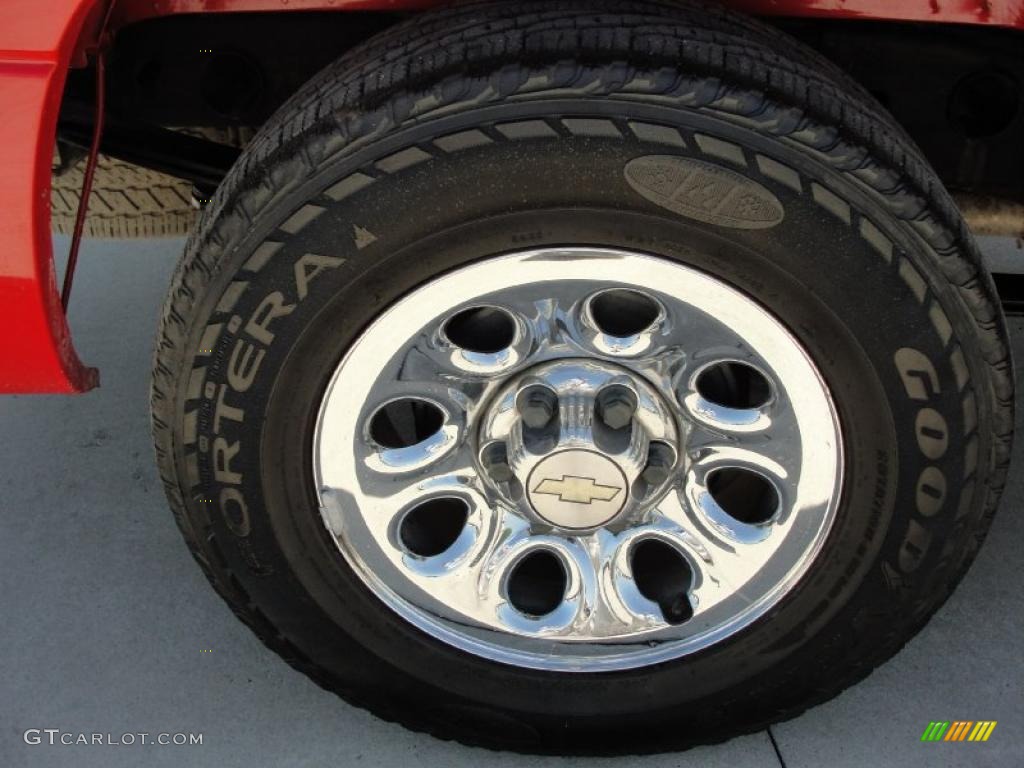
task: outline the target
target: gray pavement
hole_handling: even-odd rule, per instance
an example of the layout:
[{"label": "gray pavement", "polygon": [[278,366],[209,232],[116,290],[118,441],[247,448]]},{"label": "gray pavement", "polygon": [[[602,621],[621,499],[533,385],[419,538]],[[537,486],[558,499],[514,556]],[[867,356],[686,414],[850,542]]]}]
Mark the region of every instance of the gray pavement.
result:
[{"label": "gray pavement", "polygon": [[[265,649],[214,594],[186,551],[165,504],[153,464],[148,427],[147,387],[153,334],[169,275],[182,244],[178,241],[85,242],[70,315],[76,343],[84,360],[102,369],[103,387],[83,397],[0,397],[0,766],[333,766],[571,766],[576,760],[527,758],[472,749],[405,731],[327,694]],[[1024,474],[1019,450],[1004,504],[978,560],[954,596],[916,639],[864,682],[834,700],[771,730],[786,768],[826,766],[1024,766],[1024,676],[1022,628],[1024,613]],[[780,763],[767,732],[680,754],[590,761],[610,766],[774,766]],[[26,729],[58,729],[66,733],[203,733],[202,746],[74,745],[25,744]],[[987,744],[923,744],[918,740],[928,721],[996,719],[999,723]],[[1024,322],[1013,322],[1017,359],[1024,359]]]}]

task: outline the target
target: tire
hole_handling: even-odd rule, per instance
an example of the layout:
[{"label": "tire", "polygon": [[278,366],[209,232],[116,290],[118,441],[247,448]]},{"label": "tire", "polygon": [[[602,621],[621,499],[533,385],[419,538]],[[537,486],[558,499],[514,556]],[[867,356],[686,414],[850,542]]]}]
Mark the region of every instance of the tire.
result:
[{"label": "tire", "polygon": [[[128,238],[185,236],[190,230],[196,217],[191,201],[191,186],[189,182],[101,155],[98,159],[84,232],[86,237],[123,239]],[[53,176],[51,187],[51,228],[56,233],[69,235],[73,233],[83,180],[84,162],[80,162],[62,174]]]},{"label": "tire", "polygon": [[[151,393],[156,451],[168,499],[192,553],[229,606],[267,645],[321,685],[386,719],[464,743],[542,753],[645,753],[715,742],[794,716],[860,680],[901,648],[950,594],[981,546],[1005,480],[1011,442],[1013,389],[1006,331],[991,281],[956,207],[918,151],[876,102],[828,63],[776,31],[712,5],[600,1],[481,3],[418,16],[382,34],[320,73],[261,130],[207,207],[174,276],[159,331]],[[338,364],[393,304],[499,254],[571,246],[638,252],[711,278],[766,310],[804,349],[831,395],[842,434],[842,485],[822,549],[781,599],[749,625],[690,654],[606,671],[542,669],[467,651],[414,625],[375,593],[335,544],[319,511],[314,432]],[[665,196],[664,179],[697,172],[706,184],[746,200],[733,207]],[[338,397],[360,390],[359,380],[340,378]]]},{"label": "tire", "polygon": [[[118,239],[187,236],[197,217],[197,210],[193,203],[193,185],[189,181],[118,160],[101,154],[98,158],[83,234],[88,237]],[[83,182],[85,164],[83,156],[72,162],[68,168],[51,175],[51,230],[64,236],[73,234]],[[182,132],[232,146],[243,146],[253,133],[249,128],[184,128]],[[55,151],[55,167],[61,163],[59,152]]]}]

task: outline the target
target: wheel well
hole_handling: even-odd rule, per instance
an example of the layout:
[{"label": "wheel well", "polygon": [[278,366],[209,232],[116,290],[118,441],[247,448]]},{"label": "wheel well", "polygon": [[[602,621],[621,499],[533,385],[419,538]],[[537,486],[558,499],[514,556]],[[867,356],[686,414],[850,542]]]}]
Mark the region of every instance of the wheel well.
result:
[{"label": "wheel well", "polygon": [[[109,56],[107,154],[209,185],[231,162],[234,154],[200,141],[184,141],[158,129],[173,127],[248,129],[258,127],[313,74],[361,42],[403,18],[404,14],[373,12],[302,12],[181,15],[144,21],[119,31]],[[1024,51],[1020,33],[994,28],[888,22],[775,19],[771,21],[838,64],[877,98],[916,141],[949,190],[1024,202],[1024,110],[1021,105],[1024,80]],[[72,145],[85,144],[91,131],[93,76],[88,70],[76,70],[68,79],[59,128],[60,139]],[[177,167],[174,159],[187,156],[189,162]]]}]

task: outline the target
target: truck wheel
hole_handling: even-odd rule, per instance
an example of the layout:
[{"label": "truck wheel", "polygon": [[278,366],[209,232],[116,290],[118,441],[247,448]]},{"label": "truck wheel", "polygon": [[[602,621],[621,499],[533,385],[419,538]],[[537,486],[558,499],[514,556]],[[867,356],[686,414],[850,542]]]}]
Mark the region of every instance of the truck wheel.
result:
[{"label": "truck wheel", "polygon": [[795,41],[752,21],[696,3],[586,1],[473,4],[412,18],[343,58],[308,83],[261,131],[207,207],[173,280],[159,333],[152,396],[156,448],[168,498],[192,552],[234,611],[272,648],[324,686],[390,720],[469,743],[539,752],[650,752],[721,740],[794,715],[856,682],[899,649],[948,596],[979,548],[1005,480],[1012,422],[1012,384],[1006,334],[991,281],[957,210],[917,150],[869,96]]}]

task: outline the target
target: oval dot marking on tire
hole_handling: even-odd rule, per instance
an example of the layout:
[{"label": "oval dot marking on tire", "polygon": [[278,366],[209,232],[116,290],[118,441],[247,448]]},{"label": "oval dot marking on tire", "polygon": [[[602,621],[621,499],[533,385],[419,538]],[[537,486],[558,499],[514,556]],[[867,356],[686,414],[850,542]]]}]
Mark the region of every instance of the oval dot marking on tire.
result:
[{"label": "oval dot marking on tire", "polygon": [[784,219],[784,208],[778,199],[766,188],[740,174],[716,164],[684,157],[667,155],[651,155],[635,158],[625,165],[624,172],[626,181],[638,194],[661,207],[688,218],[734,229],[763,229],[775,226]]}]

